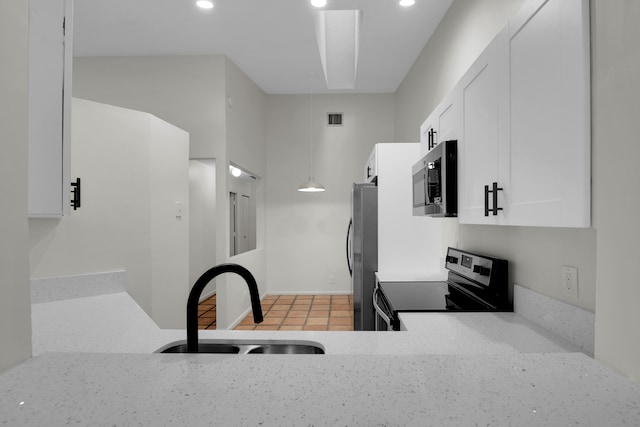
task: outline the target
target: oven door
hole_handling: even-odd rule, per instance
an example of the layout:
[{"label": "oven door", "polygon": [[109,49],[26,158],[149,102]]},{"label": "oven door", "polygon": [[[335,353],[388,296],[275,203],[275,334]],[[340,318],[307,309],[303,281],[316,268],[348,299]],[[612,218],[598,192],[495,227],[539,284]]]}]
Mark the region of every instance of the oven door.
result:
[{"label": "oven door", "polygon": [[394,321],[394,316],[387,303],[384,294],[379,287],[377,283],[373,293],[373,305],[375,312],[375,331],[389,331],[398,330],[393,327]]}]

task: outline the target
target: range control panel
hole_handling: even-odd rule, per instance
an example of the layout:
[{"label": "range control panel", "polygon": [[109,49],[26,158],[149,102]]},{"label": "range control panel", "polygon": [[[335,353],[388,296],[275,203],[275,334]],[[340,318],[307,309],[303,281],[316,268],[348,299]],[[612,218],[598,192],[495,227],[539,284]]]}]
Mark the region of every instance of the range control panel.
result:
[{"label": "range control panel", "polygon": [[446,259],[446,269],[454,272],[477,283],[488,287],[491,283],[493,270],[498,267],[497,262],[506,261],[480,255],[453,248],[448,248]]}]

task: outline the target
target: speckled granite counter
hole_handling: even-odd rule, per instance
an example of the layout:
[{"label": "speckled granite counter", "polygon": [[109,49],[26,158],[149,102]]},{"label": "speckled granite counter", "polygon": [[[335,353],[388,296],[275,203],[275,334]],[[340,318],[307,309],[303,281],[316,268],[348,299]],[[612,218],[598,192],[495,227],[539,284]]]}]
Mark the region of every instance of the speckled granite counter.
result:
[{"label": "speckled granite counter", "polygon": [[442,426],[489,425],[546,426],[576,425],[599,426],[637,425],[640,421],[640,384],[630,382],[602,367],[583,354],[436,355],[392,356],[386,355],[264,356],[102,354],[50,353],[30,360],[0,376],[0,424],[13,426],[42,425],[54,426],[70,424],[98,426],[133,425],[308,426],[360,425],[365,426],[427,425]]},{"label": "speckled granite counter", "polygon": [[402,316],[409,332],[307,332],[203,331],[201,338],[232,338],[301,339],[319,341],[325,348],[327,355],[203,355],[150,354],[162,345],[186,337],[183,330],[160,330],[125,292],[107,295],[33,305],[34,357],[0,375],[0,425],[228,425],[316,425],[427,425],[450,426],[473,425],[584,425],[595,426],[640,425],[640,386],[597,363],[563,340],[512,313],[436,313]]},{"label": "speckled granite counter", "polygon": [[[288,331],[200,331],[200,338],[240,338],[301,339],[318,341],[324,346],[326,354],[490,354],[536,352],[578,352],[577,347],[513,313],[461,313],[455,314],[427,313],[402,315],[403,322],[411,324],[409,332],[310,332]],[[161,330],[131,298],[126,292],[112,294],[36,304],[32,305],[33,343],[33,354],[37,356],[45,352],[151,353],[169,342],[186,339],[185,330]]]}]

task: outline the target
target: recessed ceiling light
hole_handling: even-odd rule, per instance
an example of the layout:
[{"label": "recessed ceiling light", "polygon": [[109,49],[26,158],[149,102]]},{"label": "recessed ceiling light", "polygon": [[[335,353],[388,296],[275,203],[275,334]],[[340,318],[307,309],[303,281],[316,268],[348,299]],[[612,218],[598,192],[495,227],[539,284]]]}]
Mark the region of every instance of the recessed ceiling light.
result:
[{"label": "recessed ceiling light", "polygon": [[319,8],[324,7],[326,6],[327,2],[326,0],[311,0],[311,4],[315,7]]},{"label": "recessed ceiling light", "polygon": [[196,3],[197,6],[204,9],[210,9],[214,7],[214,5],[212,1],[208,0],[198,0]]},{"label": "recessed ceiling light", "polygon": [[415,4],[415,0],[400,0],[399,3],[399,5],[406,7],[411,6]]}]

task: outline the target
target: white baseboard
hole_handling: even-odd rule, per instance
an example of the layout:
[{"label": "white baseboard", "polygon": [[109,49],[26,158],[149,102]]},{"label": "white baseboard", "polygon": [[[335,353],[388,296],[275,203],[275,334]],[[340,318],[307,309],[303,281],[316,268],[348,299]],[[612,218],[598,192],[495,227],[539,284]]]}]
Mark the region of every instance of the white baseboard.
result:
[{"label": "white baseboard", "polygon": [[211,290],[213,291],[208,292],[205,294],[201,294],[201,295],[198,302],[200,303],[213,296],[214,295],[216,295],[216,290]]}]

